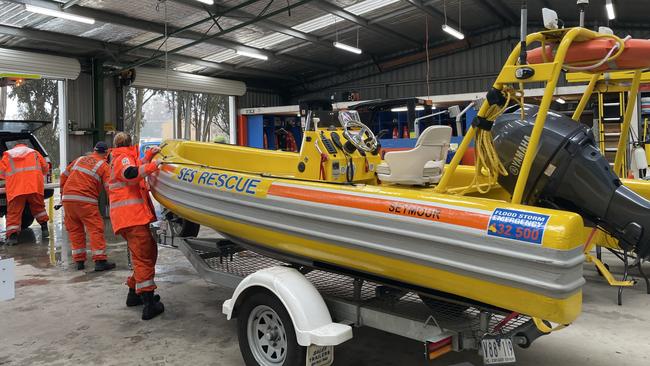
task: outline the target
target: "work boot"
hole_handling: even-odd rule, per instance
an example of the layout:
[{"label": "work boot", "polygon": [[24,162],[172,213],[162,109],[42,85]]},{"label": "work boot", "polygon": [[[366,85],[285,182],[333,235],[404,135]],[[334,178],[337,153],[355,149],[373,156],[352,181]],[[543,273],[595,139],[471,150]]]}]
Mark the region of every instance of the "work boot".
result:
[{"label": "work boot", "polygon": [[97,272],[101,271],[105,271],[113,269],[116,267],[116,264],[112,262],[108,262],[107,260],[99,260],[95,261],[95,271]]},{"label": "work boot", "polygon": [[79,270],[84,270],[85,268],[85,262],[83,261],[79,261],[75,262],[76,264],[76,269]]},{"label": "work boot", "polygon": [[18,244],[18,237],[17,233],[12,233],[6,241],[6,245],[8,246],[12,246]]},{"label": "work boot", "polygon": [[49,237],[49,233],[48,224],[47,222],[40,224],[42,233],[42,238],[47,238]]},{"label": "work boot", "polygon": [[155,317],[164,312],[164,306],[162,302],[155,302],[155,296],[153,291],[149,291],[141,293],[141,297],[144,304],[142,315],[142,320],[149,320]]},{"label": "work boot", "polygon": [[[129,291],[127,296],[126,305],[128,307],[138,306],[143,304],[143,301],[141,296],[136,294],[135,289],[133,289],[129,288]],[[157,293],[154,296],[154,302],[160,302],[160,297]]]}]

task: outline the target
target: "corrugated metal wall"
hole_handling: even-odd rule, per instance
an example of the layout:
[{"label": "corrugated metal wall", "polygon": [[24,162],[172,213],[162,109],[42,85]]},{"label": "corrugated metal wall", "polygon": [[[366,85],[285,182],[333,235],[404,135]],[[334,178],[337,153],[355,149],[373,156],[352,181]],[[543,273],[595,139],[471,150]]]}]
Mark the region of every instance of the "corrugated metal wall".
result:
[{"label": "corrugated metal wall", "polygon": [[[94,121],[93,100],[93,80],[91,75],[86,73],[81,73],[78,79],[67,81],[68,105],[68,125],[71,131],[76,131],[68,135],[67,158],[67,162],[92,150],[93,146],[93,133],[80,134],[80,131],[86,130],[89,131],[95,127]],[[104,79],[103,97],[104,95],[104,121],[99,125],[102,126],[106,123],[116,123],[116,93],[113,78],[108,77]],[[112,135],[106,134],[106,141],[110,147],[111,143]]]},{"label": "corrugated metal wall", "polygon": [[[340,100],[342,92],[358,91],[362,100],[385,98],[393,98],[477,92],[486,90],[492,85],[504,62],[519,39],[519,28],[511,27],[488,32],[477,37],[469,37],[470,48],[433,58],[430,62],[429,72],[430,76],[427,89],[427,65],[424,61],[397,69],[380,73],[376,65],[370,65],[347,72],[331,76],[306,84],[307,91],[293,90],[291,102],[296,103],[299,99],[328,98],[335,94],[335,100]],[[647,38],[647,33],[639,30],[621,30],[615,32],[622,37],[628,34],[640,38]],[[560,85],[566,84],[561,80]],[[430,51],[435,55],[435,50]]]},{"label": "corrugated metal wall", "polygon": [[246,92],[242,97],[238,97],[238,108],[244,108],[267,107],[278,106],[283,105],[283,102],[281,96],[271,91],[263,90],[252,88],[248,88]]},{"label": "corrugated metal wall", "polygon": [[[91,129],[94,127],[93,104],[93,84],[91,74],[81,73],[78,79],[67,81],[68,105],[68,125],[72,130],[81,131],[79,130]],[[67,142],[67,160],[68,162],[91,150],[93,141],[92,135],[77,135],[69,134]]]},{"label": "corrugated metal wall", "polygon": [[[308,90],[315,91],[293,97],[293,101],[304,98],[328,98],[334,93],[338,94],[348,91],[359,91],[362,100],[461,93],[485,90],[493,81],[517,39],[517,28],[507,28],[488,33],[470,40],[471,48],[441,55],[431,60],[429,64],[429,82],[427,86],[427,63],[423,61],[419,63],[380,73],[376,65],[371,65],[315,82],[306,85]],[[435,54],[435,50],[430,51]]]}]

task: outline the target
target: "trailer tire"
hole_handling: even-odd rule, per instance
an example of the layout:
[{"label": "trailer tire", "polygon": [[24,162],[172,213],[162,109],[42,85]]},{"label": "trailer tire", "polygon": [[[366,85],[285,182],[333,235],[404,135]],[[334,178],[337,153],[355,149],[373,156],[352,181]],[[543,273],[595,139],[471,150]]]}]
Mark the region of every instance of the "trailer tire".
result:
[{"label": "trailer tire", "polygon": [[275,366],[296,366],[305,364],[306,356],[306,347],[300,346],[297,342],[294,325],[284,305],[275,295],[265,290],[259,290],[246,295],[237,311],[238,337],[241,352],[246,366]]}]

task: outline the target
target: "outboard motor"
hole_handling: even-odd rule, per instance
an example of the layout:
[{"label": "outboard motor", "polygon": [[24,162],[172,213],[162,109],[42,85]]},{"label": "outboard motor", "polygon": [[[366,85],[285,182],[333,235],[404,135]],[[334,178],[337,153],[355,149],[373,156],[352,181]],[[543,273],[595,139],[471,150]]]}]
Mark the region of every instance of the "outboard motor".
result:
[{"label": "outboard motor", "polygon": [[[589,224],[598,226],[619,240],[620,246],[626,250],[634,250],[640,258],[648,258],[650,254],[650,202],[623,185],[597,147],[591,130],[584,125],[558,113],[549,111],[524,193],[522,202],[526,204],[560,209],[579,213]],[[499,184],[512,194],[523,161],[538,110],[538,106],[524,105],[525,119],[521,120],[521,109],[505,114],[497,118],[492,129],[494,145],[501,161],[510,175],[499,177]]]}]

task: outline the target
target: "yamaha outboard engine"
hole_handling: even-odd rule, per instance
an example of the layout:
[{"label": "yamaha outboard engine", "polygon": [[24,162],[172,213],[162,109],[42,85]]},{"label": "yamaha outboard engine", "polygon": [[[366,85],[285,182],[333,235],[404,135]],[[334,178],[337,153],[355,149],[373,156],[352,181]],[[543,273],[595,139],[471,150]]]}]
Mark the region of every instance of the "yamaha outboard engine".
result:
[{"label": "yamaha outboard engine", "polygon": [[[624,186],[614,173],[596,145],[591,130],[584,125],[558,113],[549,111],[524,193],[522,203],[559,209],[580,213],[587,222],[600,227],[619,240],[620,246],[627,250],[633,249],[641,259],[650,257],[650,202]],[[521,120],[521,112],[518,108],[514,113],[503,114],[496,120],[492,129],[493,139],[496,150],[509,175],[500,177],[499,184],[512,193],[523,161],[538,110],[537,106],[525,105],[525,119]]]}]

